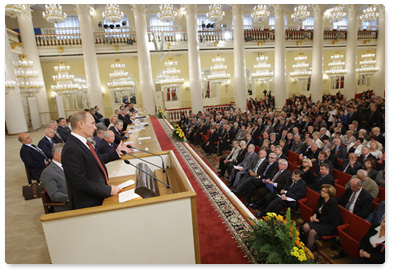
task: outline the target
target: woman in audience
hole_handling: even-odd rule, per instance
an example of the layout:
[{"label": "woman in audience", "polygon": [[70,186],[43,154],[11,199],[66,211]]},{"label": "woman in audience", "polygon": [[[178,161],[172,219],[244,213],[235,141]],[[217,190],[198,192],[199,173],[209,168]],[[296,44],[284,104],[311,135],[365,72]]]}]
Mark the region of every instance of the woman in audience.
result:
[{"label": "woman in audience", "polygon": [[360,156],[362,151],[361,150],[363,146],[363,138],[359,137],[358,137],[355,142],[350,144],[347,148],[348,148],[348,153],[354,153],[358,156]]},{"label": "woman in audience", "polygon": [[246,141],[242,140],[240,143],[240,149],[237,158],[236,162],[229,162],[229,165],[228,163],[226,172],[227,171],[229,175],[231,174],[233,167],[233,166],[237,166],[239,164],[243,161],[245,156],[247,152],[247,146]]},{"label": "woman in audience", "polygon": [[367,233],[360,242],[359,249],[359,257],[355,258],[351,260],[350,264],[383,264],[385,261],[385,217],[380,224],[372,225]]},{"label": "woman in audience", "polygon": [[382,153],[378,148],[377,142],[371,142],[370,145],[370,153],[374,156],[375,156],[377,160],[381,159],[382,155]]},{"label": "woman in audience", "polygon": [[346,133],[346,135],[344,135],[341,137],[342,143],[348,146],[349,145],[352,143],[354,143],[356,140],[354,136],[354,131],[350,130],[349,129]]},{"label": "woman in audience", "polygon": [[107,129],[109,129],[115,125],[115,121],[119,118],[118,117],[117,115],[112,115],[110,119],[110,123]]},{"label": "woman in audience", "polygon": [[303,173],[302,174],[302,179],[307,183],[305,184],[309,185],[314,182],[315,178],[313,170],[311,169],[312,167],[312,163],[310,159],[309,158],[305,158],[302,160],[302,164],[300,168],[300,169]]},{"label": "woman in audience", "polygon": [[369,177],[374,180],[376,179],[377,172],[378,172],[376,168],[376,162],[375,160],[371,158],[367,158],[364,163],[364,165],[363,170],[364,168],[367,172]]},{"label": "woman in audience", "polygon": [[321,187],[321,195],[318,201],[316,210],[314,214],[310,218],[310,222],[304,224],[302,228],[303,232],[301,235],[302,240],[306,240],[306,245],[310,250],[314,251],[316,248],[315,244],[315,240],[317,236],[321,236],[332,235],[337,233],[337,226],[341,225],[342,223],[338,205],[335,198],[336,194],[336,190],[333,185],[327,184],[323,184]]},{"label": "woman in audience", "polygon": [[271,151],[270,146],[270,141],[269,139],[265,139],[264,138],[263,143],[261,147],[261,149],[264,149],[267,153],[268,156]]},{"label": "woman in audience", "polygon": [[228,156],[220,158],[219,166],[218,169],[219,169],[218,174],[219,177],[224,176],[226,169],[227,171],[228,164],[232,164],[236,163],[238,155],[241,149],[239,145],[239,141],[235,140],[234,140],[232,144],[233,147],[230,154]]},{"label": "woman in audience", "polygon": [[279,144],[282,148],[282,151],[285,156],[289,155],[288,154],[288,149],[286,144],[286,140],[284,139],[280,139]]},{"label": "woman in audience", "polygon": [[322,149],[324,145],[322,141],[320,139],[320,133],[318,132],[314,132],[313,135],[313,139],[314,143],[316,143],[319,149]]}]

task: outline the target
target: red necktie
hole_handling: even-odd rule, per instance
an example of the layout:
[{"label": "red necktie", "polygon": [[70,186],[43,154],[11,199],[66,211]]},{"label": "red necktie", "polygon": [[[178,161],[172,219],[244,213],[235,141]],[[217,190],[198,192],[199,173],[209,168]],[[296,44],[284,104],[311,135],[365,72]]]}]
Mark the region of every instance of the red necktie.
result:
[{"label": "red necktie", "polygon": [[104,167],[101,162],[92,144],[90,143],[92,142],[87,141],[87,144],[92,154],[93,154],[97,161],[99,165],[105,176],[107,185],[109,184],[108,181],[107,173],[104,168]]}]

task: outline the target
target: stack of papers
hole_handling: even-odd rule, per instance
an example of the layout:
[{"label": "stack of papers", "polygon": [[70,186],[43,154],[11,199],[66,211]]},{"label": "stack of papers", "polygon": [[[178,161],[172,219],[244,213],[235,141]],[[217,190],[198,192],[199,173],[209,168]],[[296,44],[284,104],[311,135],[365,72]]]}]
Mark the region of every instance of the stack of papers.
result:
[{"label": "stack of papers", "polygon": [[147,136],[149,137],[142,137],[138,138],[138,140],[142,140],[151,139],[151,136]]},{"label": "stack of papers", "polygon": [[141,197],[141,196],[135,193],[135,189],[132,189],[127,191],[119,193],[119,203],[122,203],[131,200]]},{"label": "stack of papers", "polygon": [[122,190],[124,188],[132,185],[135,184],[135,181],[131,179],[129,180],[124,182],[118,185],[118,188],[119,186]]}]

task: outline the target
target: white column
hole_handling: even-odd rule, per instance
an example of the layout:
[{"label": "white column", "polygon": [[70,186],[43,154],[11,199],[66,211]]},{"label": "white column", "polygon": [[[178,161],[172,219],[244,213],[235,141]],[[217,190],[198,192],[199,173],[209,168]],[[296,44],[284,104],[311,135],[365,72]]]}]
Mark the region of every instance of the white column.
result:
[{"label": "white column", "polygon": [[139,70],[140,82],[140,86],[142,101],[143,108],[148,112],[146,113],[153,115],[155,114],[154,95],[155,90],[154,85],[151,66],[150,53],[148,43],[147,29],[146,16],[146,4],[133,4],[133,9],[135,22],[136,32],[137,45],[138,57]]},{"label": "white column", "polygon": [[310,89],[312,102],[316,102],[322,100],[323,88],[323,76],[322,78],[323,72],[323,15],[324,5],[320,4],[313,4],[314,16],[314,32],[313,41],[312,64],[312,70],[311,87]]},{"label": "white column", "polygon": [[[33,69],[38,72],[37,80],[44,82],[40,60],[36,42],[30,6],[29,4],[25,13],[17,17],[18,24],[20,31],[21,39],[23,44],[24,52],[28,59],[33,62]],[[48,99],[47,93],[44,85],[43,89],[37,94],[38,107],[40,114],[41,124],[45,126],[50,120],[49,110]]]},{"label": "white column", "polygon": [[378,29],[378,33],[376,53],[376,65],[379,70],[374,75],[374,81],[373,90],[375,94],[383,97],[385,89],[385,6],[381,4],[379,8]]},{"label": "white column", "polygon": [[189,71],[189,75],[191,98],[192,113],[198,113],[199,111],[203,111],[202,85],[201,68],[200,56],[199,49],[199,44],[197,32],[197,4],[186,4],[187,9],[186,20],[188,40],[188,53]]},{"label": "white column", "polygon": [[[15,87],[17,88],[5,95],[5,120],[7,128],[8,134],[17,134],[28,131],[26,120],[24,112],[23,103],[19,87]],[[17,78],[15,73],[13,61],[13,53],[11,52],[11,48],[7,31],[5,29],[5,81],[9,80],[17,82]]]},{"label": "white column", "polygon": [[348,7],[348,19],[347,40],[346,49],[345,68],[347,72],[345,76],[344,89],[344,96],[347,101],[355,97],[356,83],[356,63],[357,41],[357,36],[358,32],[357,25],[357,17],[358,5],[350,4]]},{"label": "white column", "polygon": [[274,94],[275,98],[275,109],[281,109],[284,105],[286,101],[287,95],[285,71],[285,34],[284,11],[284,5],[280,4],[274,4],[275,10],[275,54],[274,89],[274,93],[272,89],[272,95]]},{"label": "white column", "polygon": [[246,73],[245,51],[244,46],[244,36],[243,13],[243,4],[233,4],[232,7],[233,18],[234,28],[234,88],[235,106],[237,110],[239,108],[244,111],[247,107],[247,98],[246,94],[247,90]]},{"label": "white column", "polygon": [[101,83],[97,59],[96,56],[96,48],[93,35],[93,31],[89,4],[77,4],[76,8],[79,19],[80,28],[85,72],[88,90],[88,100],[90,108],[97,106],[104,111],[103,99]]}]

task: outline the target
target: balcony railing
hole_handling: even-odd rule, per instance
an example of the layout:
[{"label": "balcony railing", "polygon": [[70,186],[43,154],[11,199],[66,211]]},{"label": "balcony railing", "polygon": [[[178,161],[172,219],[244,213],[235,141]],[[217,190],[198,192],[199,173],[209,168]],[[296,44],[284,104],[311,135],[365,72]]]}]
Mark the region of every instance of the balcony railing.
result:
[{"label": "balcony railing", "polygon": [[21,42],[20,35],[19,33],[11,29],[7,28],[7,32],[9,39],[10,43],[17,43]]}]

